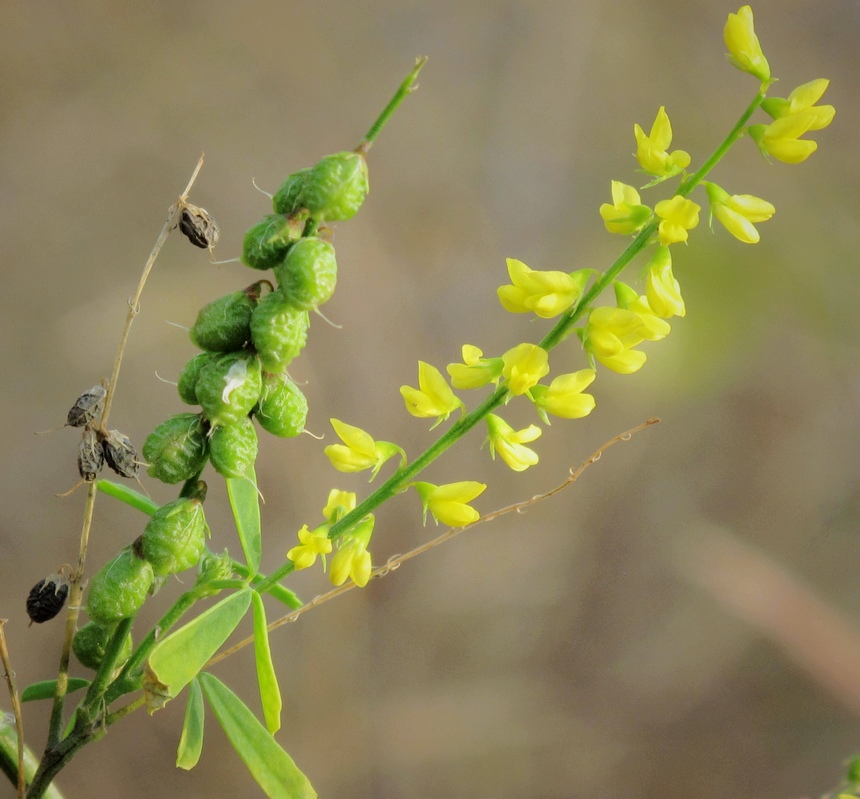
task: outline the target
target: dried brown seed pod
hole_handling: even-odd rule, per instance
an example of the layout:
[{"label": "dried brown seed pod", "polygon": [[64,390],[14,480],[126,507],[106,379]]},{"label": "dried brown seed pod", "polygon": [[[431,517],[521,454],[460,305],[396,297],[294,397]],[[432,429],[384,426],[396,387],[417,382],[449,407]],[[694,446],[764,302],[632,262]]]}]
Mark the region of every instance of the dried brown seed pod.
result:
[{"label": "dried brown seed pod", "polygon": [[83,427],[91,421],[102,412],[107,394],[106,387],[102,384],[98,384],[81,394],[69,411],[67,417],[67,425],[74,427]]},{"label": "dried brown seed pod", "polygon": [[93,482],[103,468],[105,460],[104,448],[98,438],[96,431],[87,425],[84,430],[78,453],[78,466],[80,475],[85,482]]},{"label": "dried brown seed pod", "polygon": [[220,229],[216,222],[206,210],[190,204],[184,203],[180,217],[179,224],[180,230],[189,240],[193,244],[198,247],[212,249],[220,238]]},{"label": "dried brown seed pod", "polygon": [[101,439],[105,458],[110,468],[122,477],[133,479],[138,476],[141,463],[137,452],[126,435],[117,430],[111,430]]},{"label": "dried brown seed pod", "polygon": [[59,574],[53,574],[37,583],[31,590],[26,601],[26,611],[32,622],[43,623],[55,617],[63,607],[69,592],[69,584],[67,578]]}]

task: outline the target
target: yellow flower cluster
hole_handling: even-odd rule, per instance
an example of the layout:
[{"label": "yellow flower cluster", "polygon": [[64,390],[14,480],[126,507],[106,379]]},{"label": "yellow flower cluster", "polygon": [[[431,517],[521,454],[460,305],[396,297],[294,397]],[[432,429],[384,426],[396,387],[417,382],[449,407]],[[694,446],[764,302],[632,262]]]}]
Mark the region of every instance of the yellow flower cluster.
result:
[{"label": "yellow flower cluster", "polygon": [[[598,365],[624,375],[638,371],[646,361],[643,342],[663,340],[672,329],[667,319],[686,316],[686,305],[672,269],[671,245],[687,243],[690,231],[697,228],[702,207],[687,196],[700,185],[706,192],[711,223],[714,217],[738,240],[752,245],[761,239],[757,227],[776,213],[773,204],[749,194],[731,194],[705,177],[739,137],[747,133],[765,155],[790,163],[800,163],[816,150],[817,143],[800,137],[829,125],[836,113],[832,106],[817,105],[829,84],[822,78],[797,87],[787,98],[766,98],[766,92],[774,80],[754,29],[752,8],[745,6],[729,16],[723,33],[731,64],[761,81],[758,95],[735,129],[698,171],[688,175],[690,153],[672,148],[673,129],[665,107],[661,105],[648,133],[637,123],[633,128],[639,170],[651,178],[644,191],[677,176],[682,180],[674,194],[649,206],[642,202],[639,189],[616,180],[611,181],[611,203],[603,203],[598,210],[608,232],[637,238],[604,276],[589,267],[574,271],[534,270],[518,259],[506,259],[509,282],[496,290],[502,307],[512,313],[531,313],[542,319],[561,317],[541,344],[523,342],[496,356],[487,357],[475,344],[462,345],[462,362],[447,364],[448,381],[438,368],[421,360],[418,365],[418,385],[399,388],[409,414],[434,420],[435,427],[466,406],[454,391],[495,387],[490,402],[472,414],[458,430],[457,423],[437,443],[440,453],[481,418],[486,423],[489,451],[517,472],[539,463],[538,453],[530,446],[543,432],[535,423],[516,430],[494,410],[521,395],[531,401],[540,420],[549,426],[549,415],[566,419],[584,418],[595,408],[595,398],[584,391],[595,381]],[[471,504],[487,486],[472,480],[439,485],[410,479],[434,456],[431,450],[410,466],[402,449],[391,442],[377,441],[361,429],[332,418],[331,423],[341,442],[324,449],[335,469],[346,472],[370,470],[372,480],[387,461],[399,454],[401,466],[382,488],[395,493],[412,486],[421,498],[425,522],[429,512],[438,523],[460,528],[481,518]],[[349,578],[361,586],[370,578],[371,560],[367,548],[374,524],[370,513],[340,536],[330,575],[337,585]],[[287,553],[297,569],[306,568],[333,549],[328,530],[355,507],[355,496],[333,490],[324,514],[328,522],[313,530],[303,527],[299,534],[300,544]],[[551,372],[549,351],[575,331],[588,361],[588,367],[541,382]],[[616,279],[623,267],[646,247],[652,250],[643,275],[644,293]],[[759,105],[773,120],[770,124],[744,125]],[[612,283],[615,305],[596,305],[599,294]],[[581,328],[572,327],[581,318],[585,320]]]}]

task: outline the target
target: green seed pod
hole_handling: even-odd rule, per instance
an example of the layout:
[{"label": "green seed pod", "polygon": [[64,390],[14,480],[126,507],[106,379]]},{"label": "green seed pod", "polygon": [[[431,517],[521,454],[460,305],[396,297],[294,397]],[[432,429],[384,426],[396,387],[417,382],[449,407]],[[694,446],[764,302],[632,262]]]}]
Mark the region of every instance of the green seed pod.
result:
[{"label": "green seed pod", "polygon": [[196,386],[196,395],[212,428],[233,423],[248,415],[259,398],[262,386],[260,361],[256,357],[241,353],[224,354],[202,368]]},{"label": "green seed pod", "polygon": [[299,198],[300,206],[306,208],[313,217],[327,221],[337,221],[350,219],[356,214],[369,191],[367,164],[363,154],[355,152],[341,152],[324,157],[311,168]]},{"label": "green seed pod", "polygon": [[144,557],[151,565],[155,575],[166,575],[184,571],[196,565],[204,549],[205,543],[205,520],[202,503],[199,499],[187,498],[179,498],[157,509],[146,526],[140,541],[140,548]]},{"label": "green seed pod", "polygon": [[273,208],[276,214],[291,214],[301,208],[301,195],[311,169],[305,168],[289,175],[273,197]]},{"label": "green seed pod", "polygon": [[201,349],[213,352],[233,352],[241,349],[246,342],[250,341],[250,317],[260,297],[262,282],[257,282],[243,290],[231,293],[208,304],[201,309],[194,325],[190,331],[190,337],[193,343]]},{"label": "green seed pod", "polygon": [[308,409],[307,399],[291,379],[284,374],[275,374],[263,373],[263,388],[260,400],[253,412],[259,423],[267,432],[280,437],[293,437],[301,433],[305,425]]},{"label": "green seed pod", "polygon": [[280,288],[288,302],[295,307],[304,310],[313,310],[330,299],[335,289],[337,274],[337,267],[334,246],[329,242],[316,237],[308,237],[302,239],[291,248],[283,261],[275,270],[275,275]]},{"label": "green seed pod", "polygon": [[218,355],[210,352],[203,352],[196,355],[189,360],[183,368],[179,376],[178,383],[178,390],[180,398],[183,402],[193,405],[199,404],[196,393],[196,386],[200,371],[207,364],[217,359]]},{"label": "green seed pod", "polygon": [[[73,639],[72,648],[75,655],[82,665],[93,670],[98,670],[104,657],[107,646],[113,633],[113,629],[100,626],[94,622],[89,622],[78,630]],[[117,662],[118,666],[122,665],[132,653],[133,645],[131,634],[127,634],[122,646]]]},{"label": "green seed pod", "polygon": [[190,479],[199,473],[205,464],[208,452],[205,423],[200,414],[184,413],[173,416],[162,423],[147,437],[143,447],[143,457],[149,466],[147,471],[150,476],[170,485]]},{"label": "green seed pod", "polygon": [[254,425],[250,418],[246,416],[234,423],[216,428],[213,432],[209,443],[210,451],[209,457],[215,470],[223,476],[230,478],[238,478],[245,477],[256,460],[258,449],[258,439]]},{"label": "green seed pod", "polygon": [[282,215],[266,216],[264,220],[248,230],[244,236],[242,262],[255,269],[264,270],[274,268],[284,257],[290,246],[300,238],[307,218],[307,214],[298,213],[286,216]]},{"label": "green seed pod", "polygon": [[284,371],[305,345],[309,323],[308,313],[293,306],[286,299],[282,291],[276,290],[262,299],[255,310],[251,320],[252,340],[264,371],[276,373]]},{"label": "green seed pod", "polygon": [[122,619],[134,615],[143,604],[153,580],[153,567],[139,555],[133,546],[127,546],[111,561],[107,563],[91,581],[88,595],[87,612],[91,620],[102,626],[110,627]]}]

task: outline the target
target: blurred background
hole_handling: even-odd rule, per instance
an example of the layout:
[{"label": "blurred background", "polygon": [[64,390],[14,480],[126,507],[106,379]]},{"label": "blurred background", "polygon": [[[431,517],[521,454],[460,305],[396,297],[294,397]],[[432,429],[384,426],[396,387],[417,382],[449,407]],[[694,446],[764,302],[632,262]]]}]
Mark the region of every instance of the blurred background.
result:
[{"label": "blurred background", "polygon": [[[712,176],[730,192],[766,197],[778,210],[752,248],[703,223],[673,252],[688,311],[635,376],[598,375],[595,412],[583,421],[556,420],[536,444],[541,463],[521,475],[490,459],[477,433],[430,468],[430,481],[481,480],[490,486],[475,505],[484,512],[549,489],[607,439],[657,414],[664,421],[609,451],[575,486],[519,516],[477,528],[377,581],[313,611],[272,636],[286,708],[278,738],[324,797],[525,797],[555,799],[624,793],[629,799],[771,799],[820,795],[838,785],[845,759],[860,750],[860,477],[860,423],[857,104],[860,5],[854,0],[762,0],[754,4],[756,28],[782,95],[818,76],[833,80],[824,100],[839,109],[832,128],[813,134],[821,149],[802,165],[769,164],[744,140]],[[494,293],[506,281],[505,256],[544,270],[605,269],[626,242],[606,233],[597,212],[614,179],[636,184],[633,123],[649,128],[660,105],[667,106],[678,146],[700,164],[754,97],[756,81],[726,64],[721,29],[736,4],[675,0],[446,2],[157,2],[144,3],[9,4],[0,31],[0,196],[2,424],[0,604],[20,685],[53,676],[61,622],[27,628],[23,602],[32,584],[76,557],[85,491],[57,499],[76,482],[77,432],[33,433],[60,425],[76,396],[109,373],[127,305],[151,246],[202,150],[207,159],[190,200],[212,212],[223,230],[216,258],[238,256],[243,233],[270,209],[251,181],[272,193],[288,173],[357,144],[419,54],[430,56],[417,92],[404,103],[369,155],[372,192],[357,218],[334,228],[340,273],[337,295],[312,322],[308,347],[291,368],[312,403],[307,428],[332,442],[328,418],[338,417],[417,454],[432,441],[428,422],[407,415],[397,388],[415,381],[419,358],[444,368],[470,342],[493,354],[545,334],[548,323],[504,313]],[[185,409],[170,384],[194,350],[184,331],[202,305],[260,277],[239,264],[211,265],[207,253],[172,235],[157,262],[133,328],[111,421],[140,446],[155,424]],[[202,762],[189,774],[173,767],[184,700],[157,714],[127,719],[70,764],[58,781],[68,797],[262,797],[211,717]],[[258,478],[264,496],[265,570],[279,565],[302,523],[317,524],[330,487],[369,492],[365,477],[334,473],[316,439],[262,439]],[[405,495],[380,512],[372,547],[377,564],[428,539],[415,496]],[[89,574],[142,532],[142,515],[102,496],[96,510]],[[212,478],[207,510],[216,549],[235,545],[224,488]],[[251,652],[221,663],[215,671],[257,709]],[[27,742],[42,749],[48,706],[27,706]],[[326,590],[326,578],[316,568],[289,583],[307,600]],[[583,368],[583,355],[573,343],[552,354],[556,372]],[[182,586],[168,584],[143,613],[152,622]],[[505,417],[522,426],[532,421],[531,408],[515,402]],[[161,503],[176,491],[143,476],[145,488]]]}]

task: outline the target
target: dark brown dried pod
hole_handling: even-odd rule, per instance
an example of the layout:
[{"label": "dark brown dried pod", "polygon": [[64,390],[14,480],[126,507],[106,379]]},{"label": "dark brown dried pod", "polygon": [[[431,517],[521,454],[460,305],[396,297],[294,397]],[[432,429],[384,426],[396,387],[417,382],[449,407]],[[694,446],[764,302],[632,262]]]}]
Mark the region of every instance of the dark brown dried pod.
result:
[{"label": "dark brown dried pod", "polygon": [[92,482],[102,470],[105,460],[104,450],[95,430],[88,426],[84,430],[79,448],[78,465],[80,476],[87,482]]},{"label": "dark brown dried pod", "polygon": [[31,622],[43,623],[55,617],[63,607],[69,592],[68,579],[58,574],[53,574],[37,583],[31,590],[26,601],[26,609]]},{"label": "dark brown dried pod", "polygon": [[98,384],[81,394],[69,411],[67,417],[67,426],[82,427],[89,423],[97,415],[101,414],[103,409],[107,391],[104,385]]},{"label": "dark brown dried pod", "polygon": [[180,216],[179,227],[181,231],[189,240],[193,244],[198,247],[212,249],[218,241],[220,234],[219,226],[206,210],[185,202]]},{"label": "dark brown dried pod", "polygon": [[102,438],[102,445],[106,461],[112,470],[123,477],[133,479],[137,477],[141,463],[137,452],[126,435],[117,430],[111,430]]}]

